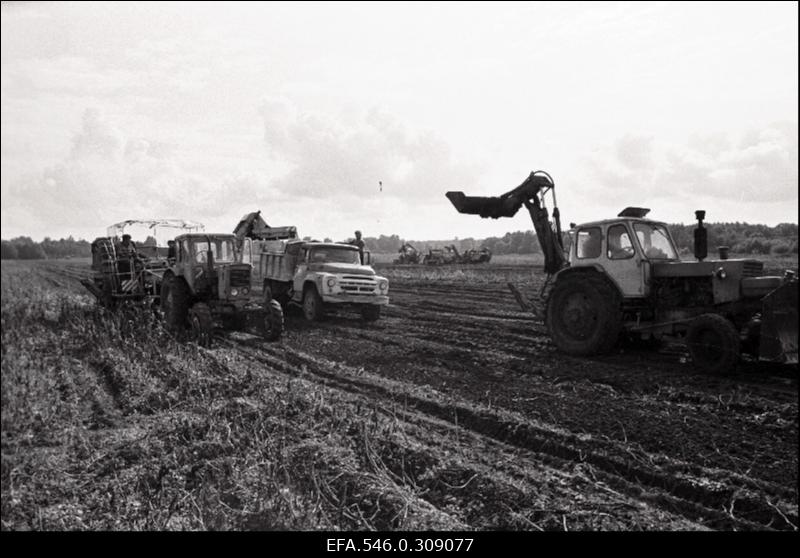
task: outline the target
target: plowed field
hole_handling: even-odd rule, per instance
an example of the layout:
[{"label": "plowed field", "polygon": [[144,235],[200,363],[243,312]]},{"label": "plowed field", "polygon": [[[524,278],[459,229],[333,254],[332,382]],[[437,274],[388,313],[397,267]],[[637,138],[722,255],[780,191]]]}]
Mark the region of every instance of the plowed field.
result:
[{"label": "plowed field", "polygon": [[244,332],[220,332],[211,351],[175,342],[149,317],[126,311],[116,316],[99,309],[74,279],[89,269],[81,262],[3,265],[3,528],[447,529],[594,530],[797,530],[798,520],[798,368],[745,363],[731,376],[697,375],[680,346],[668,345],[657,352],[627,347],[599,358],[572,358],[555,351],[542,324],[518,308],[505,283],[524,284],[532,297],[541,285],[540,270],[521,265],[486,265],[446,271],[391,265],[379,270],[391,280],[391,303],[378,322],[368,324],[345,312],[311,325],[296,311],[288,311],[284,339],[274,344]]}]

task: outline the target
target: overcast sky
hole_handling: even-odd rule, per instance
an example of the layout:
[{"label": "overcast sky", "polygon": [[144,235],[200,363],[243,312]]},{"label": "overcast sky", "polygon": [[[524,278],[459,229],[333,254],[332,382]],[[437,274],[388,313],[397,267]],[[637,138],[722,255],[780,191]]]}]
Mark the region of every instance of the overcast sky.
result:
[{"label": "overcast sky", "polygon": [[209,231],[230,232],[244,213],[259,209],[270,225],[296,225],[301,234],[343,240],[357,227],[367,236],[398,234],[408,239],[480,238],[533,228],[526,213],[495,221],[457,214],[443,194],[450,189],[480,195],[499,195],[520,183],[533,170],[544,169],[554,177],[564,223],[611,217],[627,205],[650,207],[653,219],[692,223],[694,209],[706,209],[708,221],[798,222],[798,3],[340,3],[2,3],[2,237],[97,237],[110,223],[133,218],[180,218],[204,221]]}]

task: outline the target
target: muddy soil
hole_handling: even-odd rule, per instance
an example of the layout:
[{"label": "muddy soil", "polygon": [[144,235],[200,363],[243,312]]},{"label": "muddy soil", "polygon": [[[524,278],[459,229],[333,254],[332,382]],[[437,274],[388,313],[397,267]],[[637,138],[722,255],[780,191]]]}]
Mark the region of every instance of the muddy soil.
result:
[{"label": "muddy soil", "polygon": [[[624,346],[604,357],[576,358],[559,353],[550,342],[543,324],[519,309],[506,284],[509,280],[525,286],[526,294],[535,298],[542,277],[529,267],[485,265],[439,277],[423,276],[405,266],[385,266],[380,271],[391,278],[391,303],[376,323],[364,323],[356,313],[333,313],[320,322],[308,323],[297,308],[287,308],[285,336],[276,344],[245,333],[219,331],[211,353],[234,373],[258,374],[273,381],[299,381],[324,388],[349,406],[371,408],[376,424],[393,425],[364,445],[364,462],[386,473],[424,520],[413,528],[648,530],[797,530],[798,518],[798,369],[745,362],[729,376],[698,375],[681,346],[668,343],[657,351]],[[53,289],[74,289],[72,282],[87,271],[81,263],[50,268]],[[365,497],[380,503],[381,487],[361,486]],[[393,516],[382,527],[408,527]]]}]

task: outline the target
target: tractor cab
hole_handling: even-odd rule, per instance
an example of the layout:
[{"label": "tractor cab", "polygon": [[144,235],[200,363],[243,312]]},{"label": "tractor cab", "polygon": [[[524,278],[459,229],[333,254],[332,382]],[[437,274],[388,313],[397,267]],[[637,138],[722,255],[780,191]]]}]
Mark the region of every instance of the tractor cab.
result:
[{"label": "tractor cab", "polygon": [[644,297],[649,295],[648,289],[653,263],[660,262],[674,262],[680,260],[674,241],[665,223],[648,220],[644,218],[648,210],[640,208],[627,208],[619,214],[618,218],[586,223],[576,227],[569,233],[573,241],[569,253],[569,263],[572,268],[590,266],[605,273],[617,286],[624,297]]},{"label": "tractor cab", "polygon": [[250,290],[250,280],[252,265],[238,261],[236,250],[236,237],[232,234],[214,234],[196,233],[176,237],[176,258],[172,270],[174,275],[183,277],[192,293],[209,295],[216,298],[234,300],[248,298]]}]

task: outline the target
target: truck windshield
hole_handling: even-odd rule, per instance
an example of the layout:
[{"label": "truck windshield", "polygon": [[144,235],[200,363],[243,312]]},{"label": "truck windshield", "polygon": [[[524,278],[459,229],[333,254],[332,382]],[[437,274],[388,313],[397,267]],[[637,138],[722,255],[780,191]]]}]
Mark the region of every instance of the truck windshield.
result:
[{"label": "truck windshield", "polygon": [[318,247],[311,250],[309,257],[309,263],[337,263],[360,264],[359,252],[353,249],[330,247]]},{"label": "truck windshield", "polygon": [[634,229],[646,257],[652,259],[664,259],[668,260],[679,259],[671,241],[665,226],[652,223],[634,223]]},{"label": "truck windshield", "polygon": [[227,239],[211,239],[210,243],[202,240],[194,242],[194,258],[197,263],[205,263],[207,260],[207,254],[210,248],[215,262],[229,263],[234,261],[234,252],[232,240]]}]

